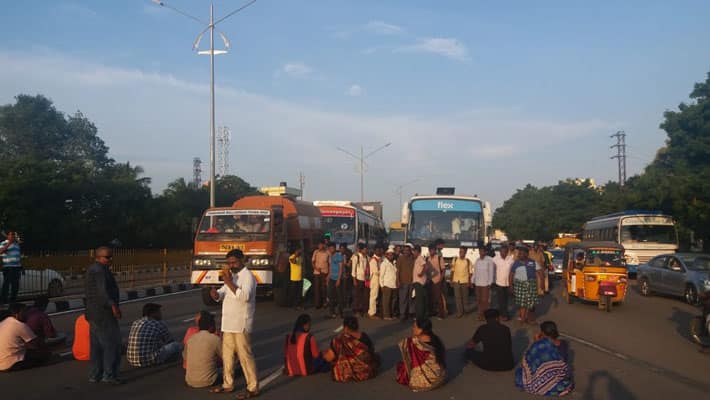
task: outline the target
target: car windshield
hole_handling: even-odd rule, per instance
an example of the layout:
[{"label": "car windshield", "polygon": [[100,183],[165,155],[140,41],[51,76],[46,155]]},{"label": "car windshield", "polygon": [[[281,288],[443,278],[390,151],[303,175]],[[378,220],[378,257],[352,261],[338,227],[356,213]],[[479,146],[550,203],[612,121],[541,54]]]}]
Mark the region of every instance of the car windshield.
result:
[{"label": "car windshield", "polygon": [[331,241],[338,243],[343,243],[352,244],[355,240],[355,217],[323,217],[322,220],[323,225],[326,236],[330,238]]},{"label": "car windshield", "polygon": [[677,244],[677,234],[674,225],[627,225],[621,227],[621,243],[629,243],[648,242],[668,244]]},{"label": "car windshield", "polygon": [[562,262],[562,260],[564,256],[564,251],[562,250],[551,250],[550,253],[551,253],[553,258],[553,262]]},{"label": "car windshield", "polygon": [[681,255],[679,256],[687,267],[692,270],[703,271],[710,271],[710,255],[698,255],[694,254],[692,255]]},{"label": "car windshield", "polygon": [[269,211],[263,210],[216,210],[212,211],[208,211],[203,217],[197,233],[197,240],[204,241],[234,241],[267,240],[270,229],[270,215]]},{"label": "car windshield", "polygon": [[601,250],[593,249],[587,251],[586,258],[586,265],[605,266],[625,266],[625,262],[624,258],[623,251],[619,250]]}]

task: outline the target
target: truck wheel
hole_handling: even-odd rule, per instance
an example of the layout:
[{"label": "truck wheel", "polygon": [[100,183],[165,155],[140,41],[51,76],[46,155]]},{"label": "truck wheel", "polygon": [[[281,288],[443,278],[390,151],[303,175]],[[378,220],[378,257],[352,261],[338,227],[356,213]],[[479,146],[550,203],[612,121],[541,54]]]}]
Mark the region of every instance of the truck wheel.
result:
[{"label": "truck wheel", "polygon": [[201,294],[204,305],[209,306],[217,306],[218,302],[214,301],[210,294],[210,287],[203,287],[201,290]]}]

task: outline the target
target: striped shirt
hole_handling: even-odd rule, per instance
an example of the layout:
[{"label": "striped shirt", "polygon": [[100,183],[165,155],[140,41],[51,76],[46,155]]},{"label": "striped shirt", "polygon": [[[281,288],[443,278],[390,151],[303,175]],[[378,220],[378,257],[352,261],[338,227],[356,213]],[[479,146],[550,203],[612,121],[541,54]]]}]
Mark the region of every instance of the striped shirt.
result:
[{"label": "striped shirt", "polygon": [[[21,250],[19,244],[15,242],[10,244],[4,253],[2,253],[2,264],[4,268],[11,267],[21,267]],[[8,242],[7,240],[6,240],[0,243],[0,249],[4,249]]]}]

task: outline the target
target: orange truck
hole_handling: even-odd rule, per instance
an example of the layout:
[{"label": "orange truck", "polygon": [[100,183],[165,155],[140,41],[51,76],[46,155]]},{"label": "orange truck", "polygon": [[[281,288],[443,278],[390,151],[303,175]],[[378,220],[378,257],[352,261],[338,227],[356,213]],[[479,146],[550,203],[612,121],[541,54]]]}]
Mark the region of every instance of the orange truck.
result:
[{"label": "orange truck", "polygon": [[219,271],[225,266],[227,252],[233,249],[239,249],[244,252],[247,265],[257,280],[257,294],[262,295],[272,295],[274,288],[274,274],[276,266],[280,263],[287,262],[288,249],[299,245],[305,253],[309,255],[323,235],[320,211],[312,203],[296,200],[299,190],[283,186],[260,188],[263,195],[247,196],[235,201],[231,207],[210,208],[205,211],[202,217],[195,236],[192,262],[191,283],[202,286],[202,297],[206,305],[214,304],[209,294],[210,288],[224,284]]}]

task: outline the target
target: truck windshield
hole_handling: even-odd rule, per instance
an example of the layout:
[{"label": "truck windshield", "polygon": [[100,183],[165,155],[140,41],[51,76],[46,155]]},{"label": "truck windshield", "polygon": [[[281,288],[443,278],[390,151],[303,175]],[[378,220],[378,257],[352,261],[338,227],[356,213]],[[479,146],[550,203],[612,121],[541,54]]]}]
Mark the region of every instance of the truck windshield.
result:
[{"label": "truck windshield", "polygon": [[263,210],[212,210],[205,213],[199,226],[196,239],[203,241],[239,241],[262,240],[268,240],[271,219],[269,211]]},{"label": "truck windshield", "polygon": [[621,243],[648,243],[677,244],[677,234],[674,225],[624,225],[621,230]]},{"label": "truck windshield", "polygon": [[341,243],[352,244],[355,240],[355,217],[323,217],[322,221],[324,228],[325,234],[330,237],[330,240],[336,243]]}]

